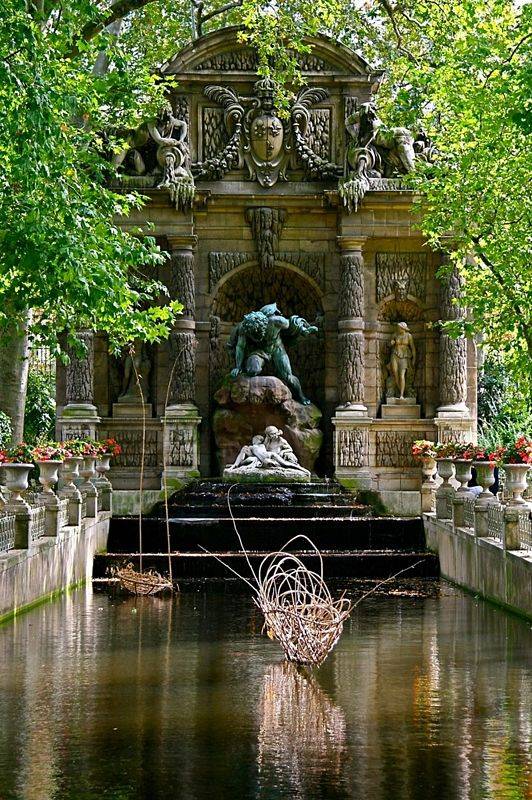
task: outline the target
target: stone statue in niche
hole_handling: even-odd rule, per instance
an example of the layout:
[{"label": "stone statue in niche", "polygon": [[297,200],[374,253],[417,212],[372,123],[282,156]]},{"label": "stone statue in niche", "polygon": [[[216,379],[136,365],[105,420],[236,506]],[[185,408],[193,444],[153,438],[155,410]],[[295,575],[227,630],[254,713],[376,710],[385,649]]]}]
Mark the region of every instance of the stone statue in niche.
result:
[{"label": "stone statue in niche", "polygon": [[295,343],[299,338],[318,333],[318,328],[297,315],[293,315],[288,319],[281,314],[275,303],[263,306],[260,310],[245,315],[243,320],[233,329],[227,346],[233,352],[235,363],[230,375],[234,380],[241,374],[253,377],[261,375],[266,368],[289,387],[295,398],[304,405],[310,405],[310,400],[304,396],[299,379],[293,374],[291,364],[285,346]]},{"label": "stone statue in niche", "polygon": [[124,360],[124,369],[121,392],[118,398],[118,403],[137,403],[141,402],[141,392],[142,394],[142,402],[146,403],[149,399],[149,378],[151,370],[151,361],[147,351],[146,344],[140,340],[135,340],[132,347],[128,351]]},{"label": "stone statue in niche", "polygon": [[250,445],[242,447],[234,463],[225,468],[223,476],[225,480],[287,481],[309,481],[311,475],[310,471],[301,466],[291,446],[282,435],[283,431],[272,425],[265,428],[264,435],[255,435]]},{"label": "stone statue in niche", "polygon": [[396,332],[391,341],[391,356],[388,366],[387,397],[397,399],[401,401],[414,397],[412,385],[415,371],[416,349],[413,337],[409,330],[406,322],[398,322],[396,326]]}]

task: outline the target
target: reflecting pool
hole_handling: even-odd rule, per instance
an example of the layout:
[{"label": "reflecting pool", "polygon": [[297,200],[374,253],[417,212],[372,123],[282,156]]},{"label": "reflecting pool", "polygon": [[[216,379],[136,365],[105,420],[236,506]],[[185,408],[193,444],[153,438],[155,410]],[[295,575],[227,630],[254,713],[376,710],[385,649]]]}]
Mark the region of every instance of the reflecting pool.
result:
[{"label": "reflecting pool", "polygon": [[374,595],[357,607],[335,652],[319,671],[306,672],[284,663],[276,643],[261,635],[261,617],[246,594],[226,592],[184,593],[173,599],[127,599],[92,593],[90,586],[41,607],[0,628],[0,800],[52,800],[170,800],[214,798],[218,800],[352,798],[367,800],[527,800],[531,795],[531,676],[532,632],[528,623],[450,588],[433,584],[429,593]]}]

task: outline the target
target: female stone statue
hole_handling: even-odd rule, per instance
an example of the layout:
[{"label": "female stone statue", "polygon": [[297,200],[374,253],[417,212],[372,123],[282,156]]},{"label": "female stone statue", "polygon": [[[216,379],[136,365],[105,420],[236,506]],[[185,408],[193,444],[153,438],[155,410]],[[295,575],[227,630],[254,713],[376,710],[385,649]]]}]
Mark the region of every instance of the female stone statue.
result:
[{"label": "female stone statue", "polygon": [[414,340],[405,322],[399,322],[396,326],[396,333],[394,337],[391,341],[392,349],[389,365],[389,370],[400,399],[404,399],[407,385],[412,382],[415,367],[416,351]]}]

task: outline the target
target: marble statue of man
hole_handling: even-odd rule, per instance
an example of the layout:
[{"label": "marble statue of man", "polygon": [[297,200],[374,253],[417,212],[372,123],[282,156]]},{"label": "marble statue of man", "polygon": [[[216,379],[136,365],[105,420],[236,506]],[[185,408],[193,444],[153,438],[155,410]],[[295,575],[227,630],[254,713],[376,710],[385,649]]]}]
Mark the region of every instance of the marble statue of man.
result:
[{"label": "marble statue of man", "polygon": [[389,369],[398,393],[399,399],[405,399],[405,390],[409,382],[411,383],[414,374],[416,354],[416,350],[414,340],[405,322],[400,322],[396,324],[396,332],[391,341],[392,350],[389,365]]},{"label": "marble statue of man", "polygon": [[298,339],[318,332],[318,328],[297,315],[293,315],[288,319],[281,314],[275,303],[263,306],[260,310],[245,315],[244,319],[233,329],[228,346],[234,353],[235,365],[230,375],[234,380],[241,374],[252,377],[260,375],[266,365],[271,372],[288,386],[297,400],[306,405],[310,404],[310,400],[304,396],[299,379],[293,374],[290,360],[285,347]]}]

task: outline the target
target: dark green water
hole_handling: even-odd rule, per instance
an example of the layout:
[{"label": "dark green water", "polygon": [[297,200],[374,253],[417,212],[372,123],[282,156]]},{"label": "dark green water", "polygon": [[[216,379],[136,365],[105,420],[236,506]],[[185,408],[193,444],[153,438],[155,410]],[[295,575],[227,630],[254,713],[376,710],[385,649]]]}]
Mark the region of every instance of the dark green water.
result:
[{"label": "dark green water", "polygon": [[358,606],[334,654],[319,671],[308,676],[283,663],[278,646],[260,634],[261,620],[246,594],[183,594],[175,599],[115,600],[88,588],[20,617],[15,623],[0,628],[0,800],[176,799],[213,798],[217,800],[351,798],[363,800],[507,800],[527,800],[531,795],[531,629],[525,622],[447,587],[429,597],[375,596]]}]

